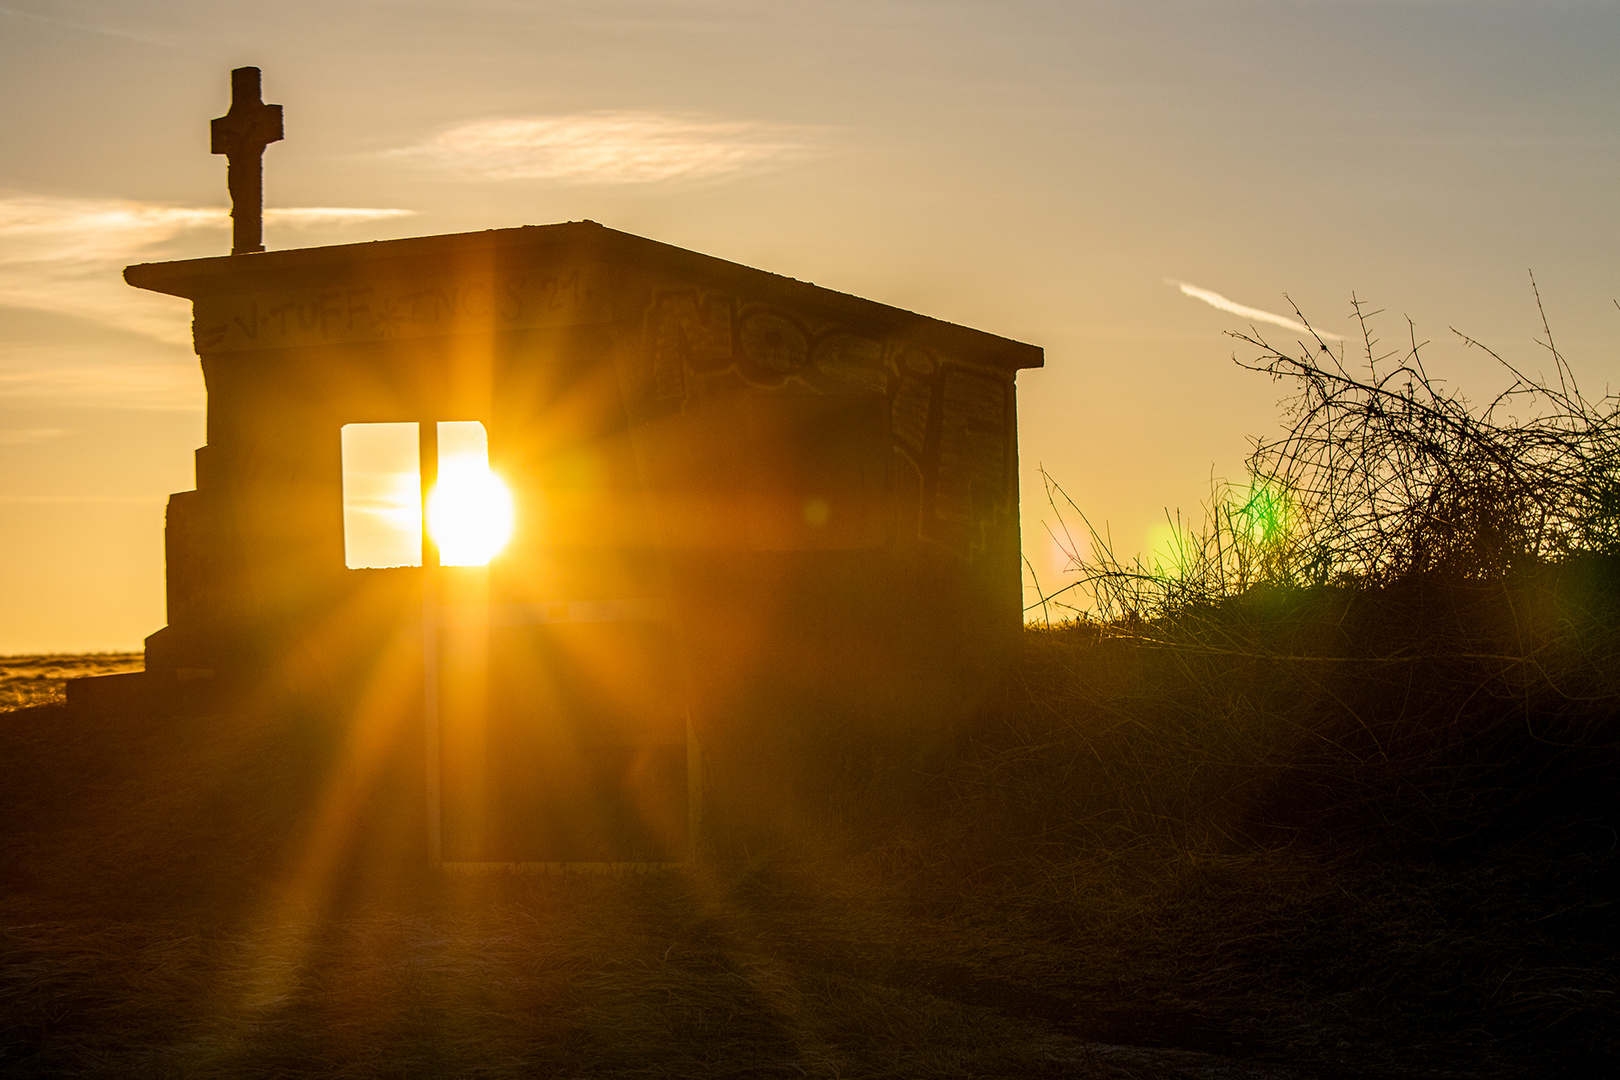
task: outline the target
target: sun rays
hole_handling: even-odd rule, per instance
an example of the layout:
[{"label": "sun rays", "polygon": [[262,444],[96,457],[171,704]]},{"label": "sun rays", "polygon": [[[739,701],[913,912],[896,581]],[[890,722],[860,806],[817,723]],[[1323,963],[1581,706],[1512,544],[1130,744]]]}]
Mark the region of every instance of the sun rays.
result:
[{"label": "sun rays", "polygon": [[511,539],[516,521],[513,497],[507,484],[490,468],[486,433],[481,422],[439,422],[438,479],[423,501],[418,452],[419,425],[412,423],[347,424],[342,431],[345,562],[350,569],[422,566],[422,522],[438,551],[441,566],[483,566],[504,549]]},{"label": "sun rays", "polygon": [[426,518],[429,534],[438,548],[441,564],[447,566],[484,566],[509,543],[514,527],[514,508],[511,492],[501,478],[491,471],[486,454],[470,450],[441,456],[438,481],[426,501]]}]

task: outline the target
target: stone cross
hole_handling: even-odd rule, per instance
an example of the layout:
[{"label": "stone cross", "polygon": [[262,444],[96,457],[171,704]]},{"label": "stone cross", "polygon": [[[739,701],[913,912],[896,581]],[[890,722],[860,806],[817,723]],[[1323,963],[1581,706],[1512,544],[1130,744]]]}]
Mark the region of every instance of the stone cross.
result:
[{"label": "stone cross", "polygon": [[243,67],[232,70],[232,102],[227,114],[211,121],[211,153],[227,155],[227,183],[232,202],[233,236],[232,255],[265,251],[262,239],[263,185],[262,154],[267,144],[284,139],[282,105],[263,103],[261,99],[261,73],[258,67]]}]

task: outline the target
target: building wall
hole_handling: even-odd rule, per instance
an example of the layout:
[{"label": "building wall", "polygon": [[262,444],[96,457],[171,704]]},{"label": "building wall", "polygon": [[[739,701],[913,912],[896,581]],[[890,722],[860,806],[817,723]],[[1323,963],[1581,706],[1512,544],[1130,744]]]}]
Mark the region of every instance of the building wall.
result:
[{"label": "building wall", "polygon": [[198,491],[177,496],[170,512],[171,630],[159,636],[156,660],[176,666],[271,665],[299,652],[303,665],[338,679],[420,600],[419,572],[344,570],[339,433],[343,423],[478,419],[487,425],[493,465],[515,482],[521,525],[510,550],[490,568],[491,589],[518,600],[655,595],[671,602],[692,674],[692,694],[715,723],[750,724],[762,701],[800,726],[872,726],[883,716],[959,714],[992,689],[1004,650],[1021,622],[1013,372],[912,331],[905,319],[861,319],[831,303],[783,300],[781,280],[742,269],[697,275],[561,252],[503,264],[399,266],[380,277],[342,278],[198,300],[197,335],[209,388],[209,445],[199,454]]}]

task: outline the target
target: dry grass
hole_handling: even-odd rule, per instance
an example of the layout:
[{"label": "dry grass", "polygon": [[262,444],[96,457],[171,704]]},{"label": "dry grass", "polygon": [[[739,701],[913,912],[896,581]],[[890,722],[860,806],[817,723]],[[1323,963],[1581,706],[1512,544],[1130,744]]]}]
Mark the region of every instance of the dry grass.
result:
[{"label": "dry grass", "polygon": [[142,653],[104,653],[84,655],[29,655],[0,657],[0,711],[61,702],[65,700],[65,684],[68,679],[143,670],[144,662]]},{"label": "dry grass", "polygon": [[[1466,656],[1445,616],[1456,614],[1456,589],[1419,618],[1408,596],[1314,594],[1261,609],[1211,611],[1146,638],[1128,628],[1087,626],[1031,633],[1010,706],[989,716],[972,748],[948,772],[957,832],[945,841],[937,824],[919,867],[955,852],[956,878],[983,875],[985,918],[1007,926],[1010,912],[1047,924],[1049,937],[1087,942],[1062,979],[1089,998],[1177,1006],[1286,1060],[1325,1066],[1345,1058],[1379,1074],[1420,1063],[1472,1073],[1574,1074],[1612,1056],[1620,1040],[1620,991],[1615,910],[1618,746],[1614,588],[1593,608],[1551,602],[1540,614],[1561,633],[1533,634],[1531,664],[1501,646]],[[1476,647],[1510,603],[1469,593],[1476,603],[1465,621]],[[1513,592],[1522,618],[1529,612],[1545,581]],[[1378,646],[1374,656],[1345,656],[1353,643]]]},{"label": "dry grass", "polygon": [[1620,1056],[1620,925],[1616,907],[1620,812],[1620,560],[1615,557],[1620,426],[1613,400],[1585,403],[1559,355],[1557,388],[1520,376],[1496,404],[1477,411],[1427,381],[1416,342],[1392,368],[1367,333],[1367,376],[1326,352],[1290,358],[1255,338],[1262,368],[1301,390],[1289,438],[1256,449],[1256,484],[1185,549],[1172,572],[1099,554],[1084,579],[1104,620],[1027,633],[1012,680],[956,746],[805,748],[804,775],[840,779],[764,845],[711,855],[679,871],[626,877],[449,876],[428,872],[420,733],[408,722],[254,696],[215,716],[85,716],[56,704],[63,675],[133,668],[134,657],[15,658],[0,665],[0,1071],[9,1076],[1110,1077],[1533,1077],[1601,1074]]},{"label": "dry grass", "polygon": [[[1023,1018],[937,996],[915,986],[900,963],[863,968],[872,940],[891,958],[908,921],[856,864],[806,862],[790,872],[760,863],[626,878],[441,877],[426,870],[416,794],[389,779],[411,768],[409,739],[371,780],[355,776],[343,737],[317,718],[263,703],[224,717],[85,717],[53,705],[3,713],[0,755],[14,770],[0,797],[0,864],[8,868],[0,901],[0,1071],[7,1075],[283,1076],[287,1075],[932,1076],[1062,1073],[1084,1048],[1079,1040]],[[1100,1075],[1143,1075],[1127,1062]]]},{"label": "dry grass", "polygon": [[[1333,716],[1302,706],[1287,663],[1119,640],[1094,628],[1029,634],[1016,685],[963,746],[923,754],[831,799],[838,811],[752,856],[637,877],[440,876],[426,872],[416,792],[390,775],[420,776],[409,732],[384,748],[385,766],[357,772],[340,728],[282,703],[258,701],[227,717],[85,718],[53,705],[2,714],[0,755],[13,769],[0,797],[0,1071],[7,1075],[304,1076],[1503,1076],[1585,1072],[1617,1049],[1613,853],[1560,802],[1521,816],[1519,830],[1440,832],[1417,845],[1399,843],[1386,812],[1415,797],[1433,824],[1433,790],[1408,782],[1337,817],[1276,801],[1292,774],[1320,778],[1321,757],[1301,757],[1291,730],[1335,731]],[[1249,653],[1277,638],[1250,632]]]}]

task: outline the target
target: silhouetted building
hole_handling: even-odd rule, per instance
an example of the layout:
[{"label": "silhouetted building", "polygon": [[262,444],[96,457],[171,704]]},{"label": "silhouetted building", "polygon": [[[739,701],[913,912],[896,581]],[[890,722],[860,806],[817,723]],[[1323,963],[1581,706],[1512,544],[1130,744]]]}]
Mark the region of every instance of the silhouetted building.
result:
[{"label": "silhouetted building", "polygon": [[[147,639],[147,679],[241,691],[270,681],[351,703],[382,682],[437,730],[435,840],[447,862],[604,861],[678,858],[699,799],[698,744],[714,755],[707,774],[743,808],[766,805],[782,779],[744,746],[811,747],[853,735],[878,739],[955,723],[993,687],[1022,621],[1014,374],[1042,364],[1041,349],[584,222],[128,267],[129,284],[193,300],[195,342],[208,388],[207,444],[196,453],[196,490],[173,495],[167,514],[168,625]],[[356,424],[416,424],[418,482],[430,487],[447,424],[482,424],[490,466],[512,489],[514,534],[487,567],[438,566],[432,539],[401,566],[354,568],[357,472],[344,457]]]}]

